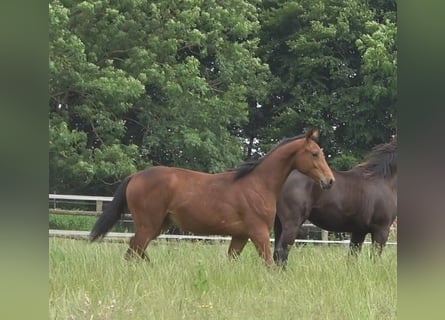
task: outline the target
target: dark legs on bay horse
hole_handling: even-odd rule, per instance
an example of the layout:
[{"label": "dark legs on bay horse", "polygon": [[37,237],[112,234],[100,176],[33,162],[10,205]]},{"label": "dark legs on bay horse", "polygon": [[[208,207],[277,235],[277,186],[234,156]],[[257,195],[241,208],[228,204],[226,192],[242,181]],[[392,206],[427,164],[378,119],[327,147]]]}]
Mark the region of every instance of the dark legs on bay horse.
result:
[{"label": "dark legs on bay horse", "polygon": [[145,260],[149,260],[148,256],[145,254],[145,250],[147,247],[150,241],[154,239],[160,234],[163,227],[166,223],[166,221],[162,222],[156,221],[152,221],[143,225],[139,224],[135,224],[135,235],[130,239],[129,246],[124,256],[124,259],[129,260],[136,258],[141,258]]},{"label": "dark legs on bay horse", "polygon": [[[264,261],[267,266],[273,265],[273,261],[270,247],[270,243],[269,232],[267,227],[250,235],[250,239],[251,239],[259,255]],[[232,238],[228,251],[229,258],[236,259],[240,254],[247,243],[249,237],[239,236],[232,236]]]},{"label": "dark legs on bay horse", "polygon": [[229,258],[234,259],[238,257],[247,243],[248,239],[247,237],[239,237],[233,236],[229,247],[228,252]]},{"label": "dark legs on bay horse", "polygon": [[[126,260],[131,260],[137,258],[141,258],[145,260],[149,261],[149,257],[145,254],[145,250],[147,246],[149,241],[147,240],[149,239],[145,240],[145,244],[141,244],[143,245],[138,244],[138,239],[136,236],[132,236],[130,240],[129,247],[126,252],[124,256],[125,261]],[[142,240],[144,238],[138,237]]]},{"label": "dark legs on bay horse", "polygon": [[240,254],[247,243],[248,239],[251,239],[260,257],[264,260],[265,264],[269,267],[273,265],[273,261],[270,246],[269,230],[266,225],[262,228],[260,228],[248,236],[232,236],[232,238],[228,251],[229,258],[236,259]]},{"label": "dark legs on bay horse", "polygon": [[272,254],[270,246],[269,230],[266,226],[265,228],[261,230],[256,232],[250,236],[250,238],[254,244],[261,258],[263,258],[265,263],[268,267],[272,266],[273,264]]}]

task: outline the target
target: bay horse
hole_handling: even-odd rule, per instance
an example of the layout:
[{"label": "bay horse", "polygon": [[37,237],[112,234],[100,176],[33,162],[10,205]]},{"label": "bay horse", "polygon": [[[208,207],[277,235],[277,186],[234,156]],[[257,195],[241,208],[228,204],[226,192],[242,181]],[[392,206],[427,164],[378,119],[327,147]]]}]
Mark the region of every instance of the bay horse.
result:
[{"label": "bay horse", "polygon": [[380,255],[388,238],[390,227],[396,218],[397,206],[397,143],[395,139],[388,143],[375,146],[365,161],[348,171],[333,171],[336,182],[330,190],[323,191],[308,178],[295,170],[291,173],[285,183],[281,194],[277,202],[277,210],[274,225],[274,234],[275,240],[273,257],[276,263],[285,266],[287,262],[289,251],[293,244],[301,226],[306,220],[323,229],[335,232],[347,232],[351,234],[350,245],[350,253],[356,256],[361,250],[362,245],[367,234],[371,233],[373,245],[373,253]]},{"label": "bay horse", "polygon": [[97,220],[90,234],[90,240],[94,241],[104,236],[119,219],[126,206],[133,217],[135,232],[129,243],[125,258],[138,257],[147,258],[145,250],[150,241],[154,239],[164,230],[173,224],[185,231],[203,235],[228,235],[232,237],[228,251],[230,258],[239,255],[250,238],[267,266],[273,265],[270,243],[269,233],[272,228],[275,214],[276,200],[287,177],[295,168],[316,181],[324,189],[330,188],[335,180],[331,171],[317,142],[319,130],[311,129],[304,135],[285,139],[263,157],[254,162],[247,162],[239,167],[222,173],[211,174],[173,167],[159,166],[150,167],[126,177],[118,187],[114,194],[113,199]]}]

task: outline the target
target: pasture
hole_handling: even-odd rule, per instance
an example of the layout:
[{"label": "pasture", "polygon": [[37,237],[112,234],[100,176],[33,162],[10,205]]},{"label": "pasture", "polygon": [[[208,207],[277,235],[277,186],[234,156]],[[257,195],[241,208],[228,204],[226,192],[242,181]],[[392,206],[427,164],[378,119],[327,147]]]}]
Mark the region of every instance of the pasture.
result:
[{"label": "pasture", "polygon": [[347,246],[321,246],[309,245],[294,247],[290,253],[287,270],[283,271],[276,267],[266,268],[250,241],[237,261],[230,261],[226,255],[228,243],[207,244],[200,242],[171,241],[159,240],[152,243],[146,250],[151,262],[122,260],[127,247],[126,243],[101,242],[92,244],[82,240],[49,238],[49,311],[50,319],[273,319],[396,319],[397,283],[397,250],[395,246],[387,246],[380,259],[374,262],[368,257],[370,246],[364,246],[362,254],[356,259],[348,256]]}]

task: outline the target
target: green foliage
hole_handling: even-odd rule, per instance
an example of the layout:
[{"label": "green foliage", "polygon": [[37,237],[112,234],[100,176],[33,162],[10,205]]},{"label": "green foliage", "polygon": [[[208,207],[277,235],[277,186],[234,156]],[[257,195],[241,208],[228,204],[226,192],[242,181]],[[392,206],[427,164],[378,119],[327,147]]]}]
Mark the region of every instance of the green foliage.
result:
[{"label": "green foliage", "polygon": [[[59,1],[51,1],[50,6],[50,61],[49,65],[50,105],[49,138],[50,166],[50,190],[61,192],[95,193],[103,190],[97,189],[97,181],[108,181],[113,182],[128,174],[136,169],[134,158],[137,150],[136,145],[120,143],[126,132],[124,117],[134,101],[143,93],[144,88],[141,82],[125,72],[110,65],[98,65],[91,61],[89,49],[79,34],[73,32],[72,21],[74,8],[66,7]],[[78,5],[79,13],[92,8],[85,1]]]},{"label": "green foliage", "polygon": [[221,171],[242,161],[242,143],[237,130],[247,119],[247,98],[265,90],[268,67],[254,55],[259,41],[257,36],[259,25],[257,9],[254,1],[189,1],[177,3],[170,1],[133,1],[93,0],[80,2],[55,0],[50,3],[50,188],[58,192],[109,193],[111,185],[129,173],[153,164],[186,167],[209,172]]},{"label": "green foliage", "polygon": [[117,182],[128,174],[153,164],[182,167],[209,172],[219,172],[236,165],[256,152],[264,153],[281,138],[302,133],[307,128],[314,126],[321,129],[321,144],[335,165],[346,166],[345,154],[360,160],[375,144],[386,142],[396,130],[397,47],[396,43],[396,1],[323,0],[277,1],[241,0],[219,1],[190,0],[186,1],[108,0],[50,0],[49,7],[49,148],[50,192],[110,195]]},{"label": "green foliage", "polygon": [[[261,30],[260,55],[268,63],[273,74],[278,80],[273,83],[272,98],[265,107],[272,117],[262,135],[273,141],[302,132],[306,128],[313,126],[320,128],[322,133],[322,144],[326,152],[334,159],[345,153],[352,153],[353,157],[361,158],[376,144],[386,142],[395,132],[396,120],[396,52],[395,41],[396,31],[395,16],[391,14],[395,8],[376,1],[370,3],[353,0],[341,0],[335,1],[319,0],[287,1],[264,1],[265,9],[261,18]],[[265,143],[265,149],[271,144]]]},{"label": "green foliage", "polygon": [[335,170],[340,171],[346,171],[359,164],[360,161],[354,155],[350,154],[341,154],[336,157],[330,161],[330,167]]}]

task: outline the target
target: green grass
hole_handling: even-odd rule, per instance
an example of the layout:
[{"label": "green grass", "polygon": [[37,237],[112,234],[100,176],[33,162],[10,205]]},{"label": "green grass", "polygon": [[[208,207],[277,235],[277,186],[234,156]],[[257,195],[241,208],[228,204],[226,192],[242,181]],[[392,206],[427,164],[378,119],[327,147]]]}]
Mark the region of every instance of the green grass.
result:
[{"label": "green grass", "polygon": [[[94,216],[66,215],[49,214],[49,229],[66,230],[90,231],[98,218]],[[123,232],[128,231],[130,225],[120,221],[110,231],[117,232]],[[132,231],[132,223],[130,226]]]},{"label": "green grass", "polygon": [[287,271],[282,271],[277,267],[269,269],[263,265],[250,242],[237,261],[229,261],[226,255],[228,243],[214,244],[157,241],[149,246],[147,250],[151,262],[137,261],[128,262],[122,259],[127,244],[102,242],[91,244],[84,241],[49,238],[49,282],[50,286],[49,311],[51,319],[273,319],[396,319],[397,254],[395,246],[388,246],[379,260],[372,262],[368,257],[369,246],[365,246],[361,256],[356,260],[347,256],[347,248],[343,246],[307,246],[295,247],[291,250]]},{"label": "green grass", "polygon": [[91,229],[98,217],[81,216],[63,215],[49,214],[49,229],[66,230],[73,230],[86,231]]}]

